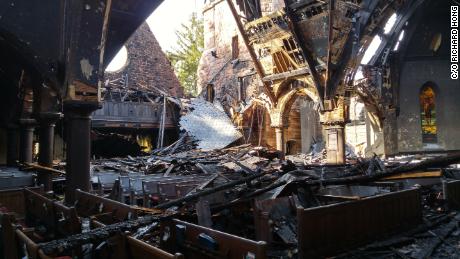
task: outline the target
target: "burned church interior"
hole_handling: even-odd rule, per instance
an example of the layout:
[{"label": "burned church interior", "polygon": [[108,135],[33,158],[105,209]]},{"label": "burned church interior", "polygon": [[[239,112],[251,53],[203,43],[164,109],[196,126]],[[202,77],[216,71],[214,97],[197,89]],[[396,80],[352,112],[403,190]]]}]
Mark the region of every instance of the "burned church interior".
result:
[{"label": "burned church interior", "polygon": [[[129,258],[194,259],[381,258],[458,258],[460,251],[460,83],[458,77],[458,2],[454,0],[194,0],[202,38],[198,41],[192,31],[188,39],[201,47],[191,47],[179,39],[179,45],[190,48],[181,54],[193,56],[196,63],[186,65],[190,72],[186,77],[178,72],[178,56],[165,49],[153,29],[164,27],[166,22],[148,22],[168,0],[64,0],[60,1],[0,0],[0,202],[0,259],[34,258],[125,259]],[[175,1],[177,6],[165,16],[175,19],[186,0]]]}]

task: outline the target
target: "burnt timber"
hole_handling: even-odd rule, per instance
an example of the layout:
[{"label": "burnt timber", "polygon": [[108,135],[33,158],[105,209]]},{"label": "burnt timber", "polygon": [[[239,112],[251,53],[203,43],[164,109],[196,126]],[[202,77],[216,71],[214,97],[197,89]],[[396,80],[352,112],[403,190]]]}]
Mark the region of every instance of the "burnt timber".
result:
[{"label": "burnt timber", "polygon": [[[449,78],[449,18],[451,2],[431,0],[205,0],[203,11],[205,45],[198,71],[201,90],[198,98],[185,98],[170,64],[144,21],[164,1],[132,0],[78,0],[52,1],[0,0],[0,78],[3,92],[0,96],[0,158],[6,163],[0,167],[0,258],[26,258],[230,258],[438,258],[455,257],[459,253],[460,155],[460,122],[454,118],[460,111],[458,81]],[[97,159],[91,140],[103,136],[115,137],[118,145],[129,131],[155,133],[155,141],[135,134],[130,141],[156,144],[146,153]],[[158,51],[129,50],[131,63],[111,74],[105,69],[121,47],[140,45],[129,43],[134,38],[149,41]],[[165,66],[162,70],[133,71],[141,64]],[[56,145],[62,145],[65,159],[56,162]],[[366,140],[362,144],[357,130],[364,128]],[[129,149],[114,144],[106,149]],[[162,79],[168,82],[160,87],[154,83]],[[206,139],[209,148],[201,148]]]}]

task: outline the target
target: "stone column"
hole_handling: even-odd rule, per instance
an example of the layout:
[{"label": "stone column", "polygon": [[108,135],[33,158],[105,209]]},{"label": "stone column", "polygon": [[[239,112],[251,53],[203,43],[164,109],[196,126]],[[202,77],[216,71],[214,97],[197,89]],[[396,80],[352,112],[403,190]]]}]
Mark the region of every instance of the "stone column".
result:
[{"label": "stone column", "polygon": [[7,132],[7,166],[15,166],[17,161],[19,160],[19,148],[18,150],[19,142],[19,134],[18,132],[19,130],[17,125],[8,125]]},{"label": "stone column", "polygon": [[[43,166],[48,167],[52,167],[53,163],[54,153],[54,130],[56,121],[61,118],[61,113],[45,112],[39,114],[39,124],[40,128],[39,135],[39,154],[38,163]],[[43,184],[46,191],[52,190],[52,178],[50,174],[43,172],[38,172],[38,180],[39,184]]]},{"label": "stone column", "polygon": [[67,146],[66,157],[66,179],[65,202],[72,205],[75,200],[75,190],[80,189],[84,191],[90,191],[90,159],[91,141],[90,137],[91,125],[91,113],[99,108],[97,104],[72,102],[64,105],[64,113],[66,133],[66,142]]},{"label": "stone column", "polygon": [[20,138],[19,161],[21,162],[28,163],[32,163],[33,161],[33,137],[34,129],[36,121],[33,119],[21,119],[19,120],[20,128]]},{"label": "stone column", "polygon": [[326,137],[327,162],[327,164],[338,165],[345,164],[346,160],[345,159],[345,137],[344,124],[340,123],[341,124],[324,125]]},{"label": "stone column", "polygon": [[280,151],[285,152],[285,148],[284,133],[284,128],[282,127],[275,127],[276,145],[276,149]]}]

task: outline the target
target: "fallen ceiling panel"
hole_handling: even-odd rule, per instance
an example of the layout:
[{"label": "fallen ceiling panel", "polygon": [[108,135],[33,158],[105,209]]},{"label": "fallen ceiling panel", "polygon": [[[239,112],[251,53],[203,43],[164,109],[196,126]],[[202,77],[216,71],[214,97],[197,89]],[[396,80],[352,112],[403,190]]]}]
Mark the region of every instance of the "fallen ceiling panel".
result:
[{"label": "fallen ceiling panel", "polygon": [[185,130],[192,136],[198,140],[198,148],[205,150],[217,149],[225,147],[242,137],[242,135],[235,127],[219,103],[211,103],[199,98],[192,100],[190,107],[191,111],[180,119],[180,125],[181,129]]}]

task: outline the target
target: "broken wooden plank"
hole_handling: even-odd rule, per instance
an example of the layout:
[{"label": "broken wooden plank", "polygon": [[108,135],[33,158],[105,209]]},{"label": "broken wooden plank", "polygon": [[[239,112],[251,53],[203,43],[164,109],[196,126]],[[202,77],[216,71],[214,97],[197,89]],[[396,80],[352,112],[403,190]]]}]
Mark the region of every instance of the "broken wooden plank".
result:
[{"label": "broken wooden plank", "polygon": [[448,166],[448,165],[460,162],[460,153],[456,153],[449,155],[445,156],[426,160],[416,164],[411,164],[405,165],[395,168],[387,169],[387,173],[375,173],[371,175],[364,175],[348,177],[339,178],[335,178],[320,180],[312,180],[298,179],[292,182],[295,183],[302,184],[310,186],[323,185],[333,185],[352,184],[365,183],[396,175],[407,172],[411,172],[428,168]]},{"label": "broken wooden plank", "polygon": [[434,171],[419,171],[404,173],[399,174],[382,178],[382,180],[395,180],[399,179],[418,178],[422,178],[437,177],[441,177],[442,175],[442,171],[440,170],[436,170]]},{"label": "broken wooden plank", "polygon": [[211,211],[210,208],[209,203],[208,201],[201,198],[200,198],[195,207],[196,207],[196,211],[198,220],[198,224],[205,227],[212,227]]},{"label": "broken wooden plank", "polygon": [[443,227],[438,234],[434,234],[434,232],[430,232],[434,235],[433,242],[429,242],[429,244],[422,250],[417,254],[416,258],[430,258],[433,253],[436,249],[457,227],[458,222],[454,220],[452,220],[447,226]]},{"label": "broken wooden plank", "polygon": [[34,163],[26,163],[26,162],[22,164],[30,168],[41,172],[53,174],[57,176],[60,176],[65,175],[65,171],[58,170],[53,168],[44,166]]},{"label": "broken wooden plank", "polygon": [[168,167],[167,171],[162,175],[165,177],[169,176],[170,172],[171,173],[175,166],[175,164],[172,164]]},{"label": "broken wooden plank", "polygon": [[234,186],[248,182],[266,175],[266,173],[261,173],[253,175],[247,177],[224,184],[211,189],[201,191],[181,198],[173,200],[169,202],[163,203],[156,206],[153,208],[160,209],[166,209],[175,206],[179,206],[183,204],[184,203],[197,199],[201,197],[234,187]]},{"label": "broken wooden plank", "polygon": [[163,217],[153,216],[149,215],[149,216],[142,217],[134,220],[130,220],[106,226],[92,230],[88,232],[69,236],[65,238],[53,240],[49,242],[39,244],[39,248],[47,255],[52,255],[63,251],[72,249],[85,244],[92,243],[103,240],[105,240],[110,237],[121,232],[131,230],[157,222],[169,219],[171,216],[161,216]]}]

